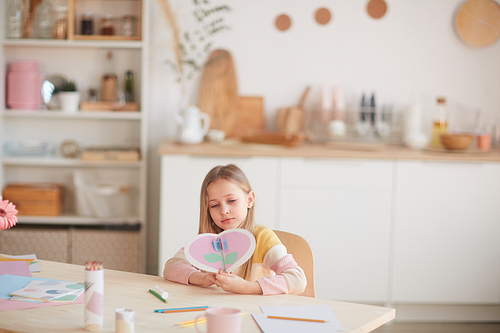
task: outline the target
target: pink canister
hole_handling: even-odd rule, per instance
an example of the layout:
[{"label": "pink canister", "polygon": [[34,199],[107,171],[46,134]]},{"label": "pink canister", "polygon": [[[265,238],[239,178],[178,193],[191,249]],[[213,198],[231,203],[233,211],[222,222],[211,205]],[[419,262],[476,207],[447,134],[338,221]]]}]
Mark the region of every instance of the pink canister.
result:
[{"label": "pink canister", "polygon": [[12,109],[39,109],[41,104],[41,90],[43,78],[39,71],[39,67],[37,61],[13,61],[10,65],[10,70],[7,79],[7,106]]}]

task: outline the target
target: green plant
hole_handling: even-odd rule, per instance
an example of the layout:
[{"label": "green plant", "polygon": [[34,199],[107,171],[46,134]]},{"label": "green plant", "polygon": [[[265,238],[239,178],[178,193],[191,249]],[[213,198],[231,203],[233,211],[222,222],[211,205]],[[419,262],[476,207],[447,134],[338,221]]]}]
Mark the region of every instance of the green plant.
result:
[{"label": "green plant", "polygon": [[57,87],[55,87],[54,93],[61,92],[74,92],[78,91],[75,81],[71,80],[65,80]]},{"label": "green plant", "polygon": [[230,26],[226,24],[224,14],[231,11],[231,8],[227,5],[212,6],[209,0],[193,0],[194,9],[193,14],[198,26],[191,30],[185,30],[182,34],[178,26],[176,18],[172,11],[168,0],[158,0],[162,6],[163,12],[171,28],[174,44],[174,49],[175,59],[168,59],[165,61],[171,68],[176,75],[177,82],[181,82],[183,90],[185,89],[185,81],[191,79],[195,73],[204,67],[207,55],[211,50],[213,44],[211,38],[216,34],[225,30],[230,30]]}]

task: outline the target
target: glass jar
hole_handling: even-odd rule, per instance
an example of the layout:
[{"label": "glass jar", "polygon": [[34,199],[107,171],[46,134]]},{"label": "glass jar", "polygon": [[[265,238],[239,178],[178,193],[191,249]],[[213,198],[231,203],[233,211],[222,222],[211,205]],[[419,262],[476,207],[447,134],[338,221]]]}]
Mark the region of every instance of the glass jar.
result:
[{"label": "glass jar", "polygon": [[132,37],[137,35],[137,16],[131,15],[126,15],[122,17],[122,32],[123,36],[128,37]]},{"label": "glass jar", "polygon": [[81,34],[84,35],[93,35],[94,29],[94,16],[92,12],[86,12],[82,14],[81,21]]},{"label": "glass jar", "polygon": [[22,17],[23,11],[23,2],[20,0],[6,0],[5,25],[5,38],[22,38],[22,29],[23,21]]},{"label": "glass jar", "polygon": [[115,35],[115,31],[114,18],[112,14],[107,14],[102,18],[101,23],[101,35],[109,36],[111,35]]},{"label": "glass jar", "polygon": [[34,37],[42,39],[48,39],[52,38],[52,23],[53,25],[52,16],[52,4],[50,0],[43,0],[38,6],[36,10],[35,18],[35,22]]},{"label": "glass jar", "polygon": [[55,6],[54,9],[54,14],[53,37],[55,39],[66,39],[67,33],[67,7],[65,6]]}]

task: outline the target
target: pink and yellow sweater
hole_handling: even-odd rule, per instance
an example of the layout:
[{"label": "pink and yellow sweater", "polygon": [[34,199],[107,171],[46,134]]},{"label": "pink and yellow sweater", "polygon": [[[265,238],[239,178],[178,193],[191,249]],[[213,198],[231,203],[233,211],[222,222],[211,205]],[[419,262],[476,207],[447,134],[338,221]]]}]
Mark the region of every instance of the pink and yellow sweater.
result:
[{"label": "pink and yellow sweater", "polygon": [[[271,229],[261,226],[257,226],[255,231],[256,237],[256,248],[253,257],[250,281],[257,281],[261,287],[263,295],[286,294],[299,294],[303,292],[307,284],[306,278],[302,268],[298,266],[291,254],[288,254],[286,248]],[[174,256],[166,262],[163,274],[165,278],[171,281],[188,284],[189,278],[191,274],[200,270],[190,264],[187,260],[184,253],[184,248],[181,248]],[[239,267],[232,273],[242,277],[240,268]]]}]

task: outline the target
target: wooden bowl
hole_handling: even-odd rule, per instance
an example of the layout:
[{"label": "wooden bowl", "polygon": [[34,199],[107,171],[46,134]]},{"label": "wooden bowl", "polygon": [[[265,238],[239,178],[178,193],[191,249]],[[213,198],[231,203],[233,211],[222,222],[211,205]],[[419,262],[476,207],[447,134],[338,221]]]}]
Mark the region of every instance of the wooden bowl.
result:
[{"label": "wooden bowl", "polygon": [[444,148],[450,150],[464,150],[469,149],[473,141],[474,137],[474,136],[470,134],[441,134],[440,136],[441,144],[442,142]]}]

